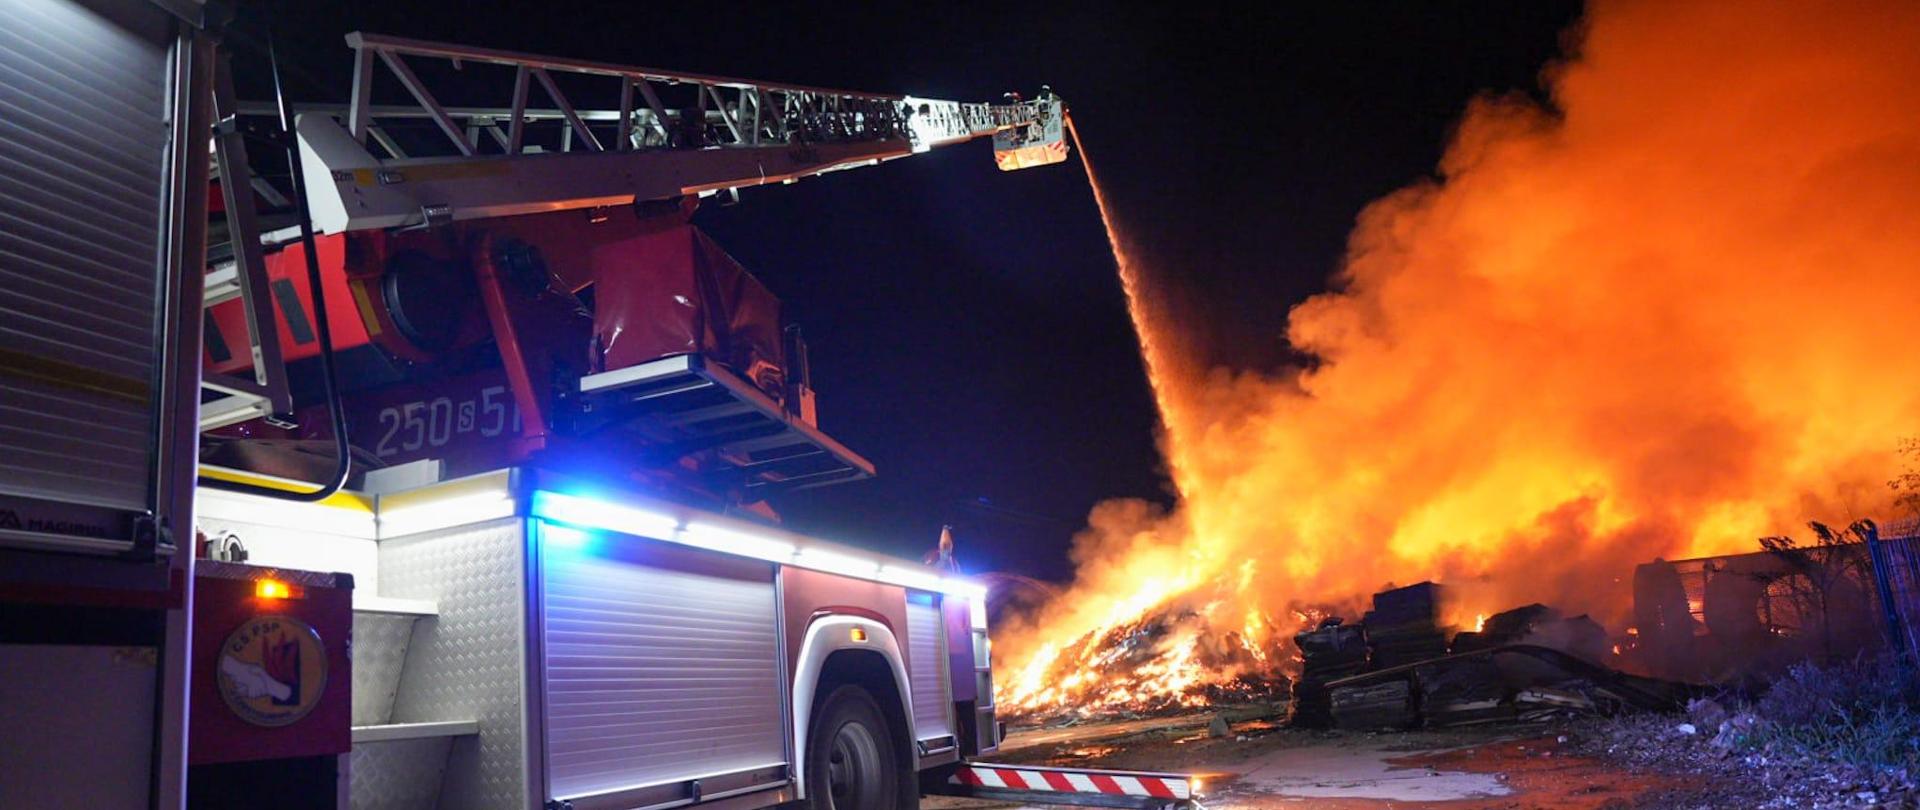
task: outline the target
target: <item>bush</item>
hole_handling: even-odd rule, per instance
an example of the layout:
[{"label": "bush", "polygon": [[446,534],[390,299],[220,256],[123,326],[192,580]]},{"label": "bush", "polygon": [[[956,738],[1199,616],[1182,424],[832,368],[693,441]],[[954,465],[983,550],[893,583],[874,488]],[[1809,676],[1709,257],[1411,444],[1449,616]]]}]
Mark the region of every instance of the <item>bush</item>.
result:
[{"label": "bush", "polygon": [[1920,769],[1920,710],[1898,670],[1886,661],[1859,661],[1829,666],[1802,663],[1791,666],[1754,707],[1761,720],[1748,742],[1755,747],[1782,749],[1810,757],[1841,762],[1870,771],[1894,768]]}]

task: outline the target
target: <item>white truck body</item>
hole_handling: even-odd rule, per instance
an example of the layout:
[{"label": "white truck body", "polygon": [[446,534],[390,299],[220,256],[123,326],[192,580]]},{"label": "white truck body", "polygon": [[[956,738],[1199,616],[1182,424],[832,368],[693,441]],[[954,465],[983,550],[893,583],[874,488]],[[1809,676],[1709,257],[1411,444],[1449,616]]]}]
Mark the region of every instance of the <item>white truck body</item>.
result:
[{"label": "white truck body", "polygon": [[[878,655],[891,673],[896,707],[919,769],[938,767],[994,749],[984,623],[979,586],[928,567],[628,493],[582,493],[575,484],[528,469],[517,469],[386,494],[345,493],[318,505],[285,504],[254,496],[204,490],[198,508],[207,533],[238,538],[255,566],[342,572],[354,578],[352,748],[347,764],[353,808],[666,808],[700,802],[731,808],[751,808],[804,798],[804,747],[812,708],[837,654]],[[968,677],[955,701],[955,669]]]}]

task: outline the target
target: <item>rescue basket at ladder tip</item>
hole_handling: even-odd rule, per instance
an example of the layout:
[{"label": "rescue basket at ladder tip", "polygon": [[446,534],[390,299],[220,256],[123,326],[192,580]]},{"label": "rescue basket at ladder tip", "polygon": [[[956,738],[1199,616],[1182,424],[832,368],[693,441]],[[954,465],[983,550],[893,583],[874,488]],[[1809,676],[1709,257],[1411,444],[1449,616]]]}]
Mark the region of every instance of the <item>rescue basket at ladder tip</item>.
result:
[{"label": "rescue basket at ladder tip", "polygon": [[1064,103],[1057,97],[1048,95],[1034,102],[1039,114],[1032,122],[996,131],[993,137],[994,157],[996,165],[1001,171],[1012,171],[1064,162],[1069,155],[1064,122],[1065,110]]}]

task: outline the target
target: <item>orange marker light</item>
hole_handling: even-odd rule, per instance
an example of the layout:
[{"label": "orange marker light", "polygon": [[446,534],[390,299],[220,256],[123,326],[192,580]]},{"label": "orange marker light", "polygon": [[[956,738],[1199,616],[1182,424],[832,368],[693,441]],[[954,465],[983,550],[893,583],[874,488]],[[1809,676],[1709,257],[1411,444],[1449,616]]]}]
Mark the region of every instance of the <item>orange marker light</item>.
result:
[{"label": "orange marker light", "polygon": [[283,599],[292,597],[291,589],[286,583],[270,579],[264,579],[256,581],[256,597],[268,599]]},{"label": "orange marker light", "polygon": [[852,627],[850,633],[851,641],[865,643],[868,639],[868,635],[864,628],[858,627]]}]

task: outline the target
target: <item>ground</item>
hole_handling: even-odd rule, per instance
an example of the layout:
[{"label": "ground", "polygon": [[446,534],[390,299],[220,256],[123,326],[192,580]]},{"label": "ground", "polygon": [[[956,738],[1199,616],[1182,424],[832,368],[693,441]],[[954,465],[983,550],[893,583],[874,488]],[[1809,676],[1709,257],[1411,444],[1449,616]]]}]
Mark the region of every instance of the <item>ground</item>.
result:
[{"label": "ground", "polygon": [[[1270,709],[1246,708],[1227,713],[1228,733],[1219,737],[1208,730],[1213,714],[1017,729],[992,761],[1185,772],[1202,776],[1202,801],[1209,810],[1288,808],[1532,808],[1575,809],[1757,807],[1767,798],[1750,787],[1708,774],[1634,763],[1594,748],[1592,726],[1573,722],[1492,726],[1460,730],[1370,734],[1295,730],[1280,726]],[[950,799],[928,799],[930,810],[995,807],[989,803]]]}]

